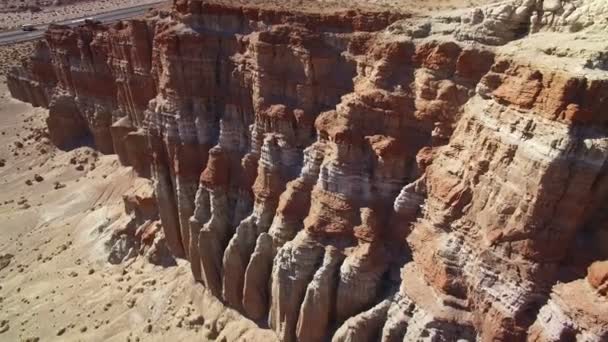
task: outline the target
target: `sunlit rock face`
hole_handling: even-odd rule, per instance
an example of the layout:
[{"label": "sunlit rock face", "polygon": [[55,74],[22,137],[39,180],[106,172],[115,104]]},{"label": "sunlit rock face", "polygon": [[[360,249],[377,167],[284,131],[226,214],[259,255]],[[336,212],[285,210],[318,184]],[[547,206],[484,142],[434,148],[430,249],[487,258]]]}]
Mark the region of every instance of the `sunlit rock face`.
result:
[{"label": "sunlit rock face", "polygon": [[88,142],[104,153],[117,153],[120,161],[154,182],[155,212],[162,224],[164,241],[173,255],[190,261],[193,277],[228,305],[263,326],[270,326],[283,341],[401,341],[405,340],[560,341],[570,338],[594,342],[608,339],[607,287],[608,229],[606,222],[608,191],[608,61],[604,27],[599,20],[608,10],[596,1],[550,1],[520,0],[422,17],[377,11],[317,12],[175,0],[170,11],[156,11],[141,19],[106,26],[91,23],[77,28],[52,26],[31,58],[7,76],[12,96],[49,109],[48,125],[51,139],[63,149]]}]

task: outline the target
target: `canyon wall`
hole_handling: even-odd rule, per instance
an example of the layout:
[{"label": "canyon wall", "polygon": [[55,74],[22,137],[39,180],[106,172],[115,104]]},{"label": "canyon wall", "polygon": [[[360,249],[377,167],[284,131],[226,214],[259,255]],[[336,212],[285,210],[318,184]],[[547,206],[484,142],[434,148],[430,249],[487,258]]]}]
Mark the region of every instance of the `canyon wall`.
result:
[{"label": "canyon wall", "polygon": [[170,11],[155,11],[144,18],[106,26],[94,23],[75,28],[52,26],[32,57],[8,76],[8,85],[14,97],[49,109],[48,125],[51,140],[63,149],[90,143],[103,153],[116,153],[122,164],[132,166],[139,175],[153,179],[157,208],[166,244],[173,255],[190,261],[193,277],[231,307],[263,326],[267,325],[284,341],[457,341],[556,341],[567,340],[604,341],[608,339],[608,248],[608,227],[605,223],[608,195],[608,54],[606,23],[600,20],[608,11],[602,1],[515,0],[473,9],[462,9],[420,17],[405,12],[282,10],[260,5],[245,7],[212,2],[176,0]]}]

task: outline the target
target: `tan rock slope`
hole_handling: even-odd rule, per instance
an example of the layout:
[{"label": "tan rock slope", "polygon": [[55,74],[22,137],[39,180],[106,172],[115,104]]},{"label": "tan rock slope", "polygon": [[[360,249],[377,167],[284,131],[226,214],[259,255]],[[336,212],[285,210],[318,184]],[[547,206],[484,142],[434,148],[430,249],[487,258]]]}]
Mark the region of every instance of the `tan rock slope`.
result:
[{"label": "tan rock slope", "polygon": [[[119,23],[109,27],[95,24],[74,28],[52,26],[30,60],[8,75],[8,85],[14,97],[49,109],[48,125],[52,142],[65,149],[91,142],[102,153],[117,153],[121,162],[154,181],[155,202],[170,253],[190,261],[193,276],[229,306],[274,331],[282,341],[457,341],[525,341],[608,341],[608,243],[606,220],[608,193],[608,4],[601,0],[510,0],[475,8],[459,8],[424,16],[403,11],[389,12],[372,8],[332,11],[308,6],[276,7],[260,2],[247,6],[233,3],[175,0],[171,10],[153,12],[145,19]],[[144,225],[147,219],[135,216],[136,225]]]}]

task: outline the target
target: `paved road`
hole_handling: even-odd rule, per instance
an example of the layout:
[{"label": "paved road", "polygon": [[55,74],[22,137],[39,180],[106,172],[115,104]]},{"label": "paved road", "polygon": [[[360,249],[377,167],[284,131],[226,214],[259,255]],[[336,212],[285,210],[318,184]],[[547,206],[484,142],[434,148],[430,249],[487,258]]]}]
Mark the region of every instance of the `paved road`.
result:
[{"label": "paved road", "polygon": [[[76,26],[83,23],[85,19],[91,19],[98,20],[105,23],[113,22],[141,15],[147,12],[147,10],[157,4],[165,2],[165,0],[152,3],[115,10],[99,14],[95,14],[63,21],[59,21],[55,23],[70,26]],[[36,31],[24,31],[20,29],[17,30],[0,33],[0,45],[5,45],[33,40],[42,37],[48,26],[48,24],[43,24],[39,25],[35,25]]]}]

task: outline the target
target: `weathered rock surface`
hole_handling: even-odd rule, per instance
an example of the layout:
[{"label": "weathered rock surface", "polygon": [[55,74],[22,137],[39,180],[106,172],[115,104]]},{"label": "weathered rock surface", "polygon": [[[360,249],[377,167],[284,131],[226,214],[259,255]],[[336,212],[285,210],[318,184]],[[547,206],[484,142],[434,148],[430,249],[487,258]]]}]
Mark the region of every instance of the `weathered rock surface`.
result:
[{"label": "weathered rock surface", "polygon": [[424,17],[370,10],[329,12],[276,9],[258,5],[239,7],[228,3],[176,0],[170,12],[156,12],[143,19],[106,26],[91,24],[76,28],[52,26],[30,60],[7,76],[13,97],[49,108],[48,124],[52,141],[64,148],[89,142],[105,153],[117,153],[121,162],[153,180],[156,206],[149,214],[144,198],[136,201],[133,226],[160,219],[166,244],[173,255],[191,261],[193,277],[229,305],[261,324],[267,323],[283,341],[412,341],[416,340],[553,341],[572,339],[600,341],[608,339],[606,262],[592,262],[608,258],[606,217],[608,198],[608,49],[605,2],[595,0],[559,1],[514,0]]},{"label": "weathered rock surface", "polygon": [[175,260],[168,248],[164,234],[159,220],[158,207],[153,189],[149,182],[142,178],[138,178],[132,188],[131,192],[123,195],[123,200],[127,216],[125,216],[124,223],[120,228],[113,231],[110,239],[106,242],[106,246],[109,250],[108,262],[118,264],[136,256],[141,255],[145,256],[147,260],[154,264],[166,266],[176,265]]},{"label": "weathered rock surface", "polygon": [[608,262],[594,262],[589,268],[586,279],[581,279],[568,283],[556,285],[553,289],[549,300],[541,309],[535,322],[530,328],[528,340],[533,341],[561,341],[566,340],[603,341],[608,339],[608,322],[606,318],[608,314],[608,301],[606,296],[608,288]]}]

